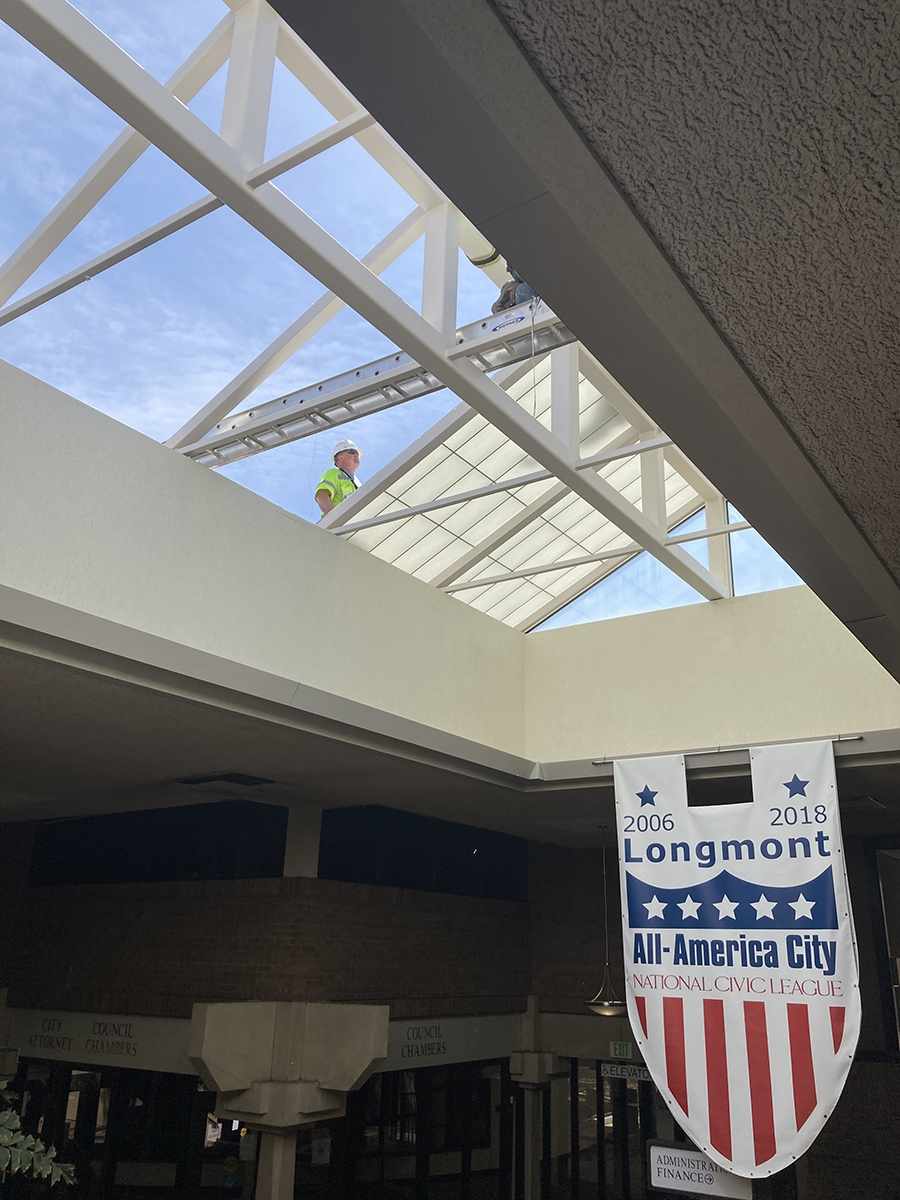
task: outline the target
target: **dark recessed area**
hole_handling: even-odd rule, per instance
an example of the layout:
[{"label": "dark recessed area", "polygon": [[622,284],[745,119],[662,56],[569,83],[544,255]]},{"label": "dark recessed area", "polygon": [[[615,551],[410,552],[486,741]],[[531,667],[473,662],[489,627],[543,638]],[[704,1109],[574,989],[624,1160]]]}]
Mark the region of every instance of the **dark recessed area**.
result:
[{"label": "dark recessed area", "polygon": [[527,842],[517,837],[379,806],[332,809],[323,812],[318,876],[328,879],[494,899],[527,900]]},{"label": "dark recessed area", "polygon": [[751,778],[749,773],[745,775],[720,778],[692,778],[688,774],[687,781],[688,807],[724,805],[753,802]]},{"label": "dark recessed area", "polygon": [[241,800],[60,820],[42,824],[37,832],[29,879],[32,886],[178,881],[277,877],[283,874],[287,808]]},{"label": "dark recessed area", "polygon": [[190,785],[197,785],[211,783],[228,783],[245,787],[256,787],[275,782],[271,779],[234,772],[219,772],[180,779],[175,782]]}]

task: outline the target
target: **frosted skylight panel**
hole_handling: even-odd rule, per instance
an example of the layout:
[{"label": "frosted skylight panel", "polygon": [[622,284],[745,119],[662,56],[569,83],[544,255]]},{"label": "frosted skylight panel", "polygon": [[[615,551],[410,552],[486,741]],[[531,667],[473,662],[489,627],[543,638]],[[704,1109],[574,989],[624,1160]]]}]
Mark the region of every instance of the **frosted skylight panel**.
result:
[{"label": "frosted skylight panel", "polygon": [[561,535],[547,522],[538,522],[529,530],[527,536],[518,541],[516,545],[505,549],[501,561],[508,570],[519,570],[528,565],[540,565],[560,557],[579,552],[580,547],[570,539]]},{"label": "frosted skylight panel", "polygon": [[468,437],[457,446],[453,448],[453,452],[457,454],[465,461],[474,466],[478,466],[492,453],[507,440],[497,429],[481,420],[476,427],[472,429]]},{"label": "frosted skylight panel", "polygon": [[514,628],[518,628],[527,623],[529,619],[535,611],[537,607],[532,597],[527,600],[521,604],[515,609],[508,613],[505,622]]},{"label": "frosted skylight panel", "polygon": [[407,553],[411,547],[416,545],[434,529],[436,525],[423,516],[412,516],[406,521],[394,523],[389,537],[382,542],[376,551],[379,557],[396,564],[403,554]]},{"label": "frosted skylight panel", "polygon": [[583,512],[578,520],[565,530],[566,534],[579,549],[579,553],[591,553],[598,538],[604,531],[613,527],[610,522],[594,511]]},{"label": "frosted skylight panel", "polygon": [[355,533],[351,540],[353,544],[388,561],[392,561],[393,556],[390,551],[386,552],[381,548],[396,534],[398,526],[407,522],[398,522],[368,528]]},{"label": "frosted skylight panel", "polygon": [[504,499],[501,493],[499,496],[490,496],[462,505],[457,506],[449,510],[442,523],[444,528],[453,533],[454,536],[463,539],[471,528],[481,520],[504,506]]},{"label": "frosted skylight panel", "polygon": [[427,582],[431,582],[453,567],[465,550],[458,539],[452,539],[448,544],[432,556],[428,561],[423,563],[416,573],[416,577]]},{"label": "frosted skylight panel", "polygon": [[462,535],[467,544],[474,546],[488,539],[509,521],[518,518],[525,510],[527,506],[516,502],[510,499],[503,504],[498,506],[475,522]]},{"label": "frosted skylight panel", "polygon": [[[474,413],[472,419],[445,440],[443,448],[445,452],[454,453],[461,453],[464,447],[470,443],[472,439],[489,427],[485,419]],[[471,461],[471,456],[467,453],[466,458]]]},{"label": "frosted skylight panel", "polygon": [[[404,518],[382,529],[350,533],[350,539],[419,578],[439,586],[475,585],[450,593],[454,598],[519,628],[530,628],[627,561],[627,555],[551,570],[552,564],[634,546],[632,541],[611,518],[552,476],[525,486],[491,493]],[[389,507],[400,510],[451,497],[543,470],[542,466],[485,419],[477,415],[448,434],[445,441],[415,463],[388,487]],[[631,453],[594,471],[627,502],[640,511],[645,470],[662,468],[669,529],[703,504],[694,489],[666,459],[649,462],[643,455]],[[629,400],[627,420],[593,384],[582,378],[579,388],[581,457],[630,444],[641,437],[631,423],[645,430],[651,426]],[[549,427],[551,391],[549,360],[520,376],[507,392],[527,412]],[[353,520],[362,520],[386,506],[384,498],[356,510]],[[526,572],[521,578],[502,580],[504,574]],[[480,586],[477,581],[501,577],[501,581]]]},{"label": "frosted skylight panel", "polygon": [[455,541],[452,535],[442,528],[432,525],[432,528],[406,551],[393,560],[395,565],[408,573],[415,574],[439,553],[444,550]]},{"label": "frosted skylight panel", "polygon": [[511,581],[504,584],[499,584],[489,589],[485,595],[479,599],[478,606],[482,611],[501,620],[517,606],[515,595],[536,590],[533,584],[529,581]]},{"label": "frosted skylight panel", "polygon": [[475,469],[455,455],[448,458],[434,471],[433,475],[421,480],[411,488],[403,490],[402,496],[405,504],[412,506],[453,495],[484,486],[493,481],[490,477]]},{"label": "frosted skylight panel", "polygon": [[523,592],[527,593],[533,589],[534,585],[520,581],[520,585],[499,599],[485,610],[488,614],[502,621],[506,620],[510,614],[518,610],[521,606],[520,596]]},{"label": "frosted skylight panel", "polygon": [[[576,528],[581,520],[590,512],[594,512],[590,505],[579,497],[575,497],[570,494],[568,503],[555,511],[552,517],[548,516],[547,521],[552,527],[560,532],[567,533]],[[602,514],[598,514],[600,521],[606,520]]]}]

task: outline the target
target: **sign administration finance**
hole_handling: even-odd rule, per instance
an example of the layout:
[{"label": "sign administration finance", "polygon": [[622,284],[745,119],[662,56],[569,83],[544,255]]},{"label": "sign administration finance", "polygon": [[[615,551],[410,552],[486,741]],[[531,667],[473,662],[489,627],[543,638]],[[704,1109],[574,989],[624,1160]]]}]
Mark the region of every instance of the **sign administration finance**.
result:
[{"label": "sign administration finance", "polygon": [[678,1123],[698,1146],[725,1169],[746,1177],[766,1177],[784,1168],[808,1149],[837,1103],[849,1070],[859,1034],[860,1008],[857,957],[841,837],[832,744],[820,742],[751,749],[753,802],[688,808],[683,755],[616,761],[615,776],[627,1002],[632,1028],[654,1080]]}]

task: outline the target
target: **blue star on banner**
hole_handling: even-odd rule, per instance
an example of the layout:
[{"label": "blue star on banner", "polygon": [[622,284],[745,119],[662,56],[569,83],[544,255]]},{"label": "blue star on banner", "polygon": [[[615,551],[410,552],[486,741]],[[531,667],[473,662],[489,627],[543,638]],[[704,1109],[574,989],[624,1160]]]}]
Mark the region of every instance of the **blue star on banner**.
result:
[{"label": "blue star on banner", "polygon": [[654,799],[658,792],[650,790],[649,785],[645,785],[644,789],[640,792],[634,794],[641,800],[641,806],[650,805],[655,807],[655,803]]},{"label": "blue star on banner", "polygon": [[792,779],[782,785],[788,788],[788,799],[797,795],[803,796],[806,799],[806,794],[805,789],[810,780],[800,780],[795,772]]}]

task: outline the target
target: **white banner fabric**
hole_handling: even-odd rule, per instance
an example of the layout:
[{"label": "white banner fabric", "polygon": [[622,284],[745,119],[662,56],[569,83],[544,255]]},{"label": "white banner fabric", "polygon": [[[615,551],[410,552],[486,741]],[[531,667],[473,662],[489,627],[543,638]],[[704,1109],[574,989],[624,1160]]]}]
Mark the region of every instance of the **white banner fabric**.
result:
[{"label": "white banner fabric", "polygon": [[858,965],[842,844],[832,744],[816,742],[751,749],[753,802],[688,808],[683,755],[616,761],[615,778],[627,1004],[632,1029],[655,1082],[678,1123],[701,1149],[727,1170],[749,1178],[773,1175],[808,1150],[839,1098],[855,1052],[860,1020]]}]

